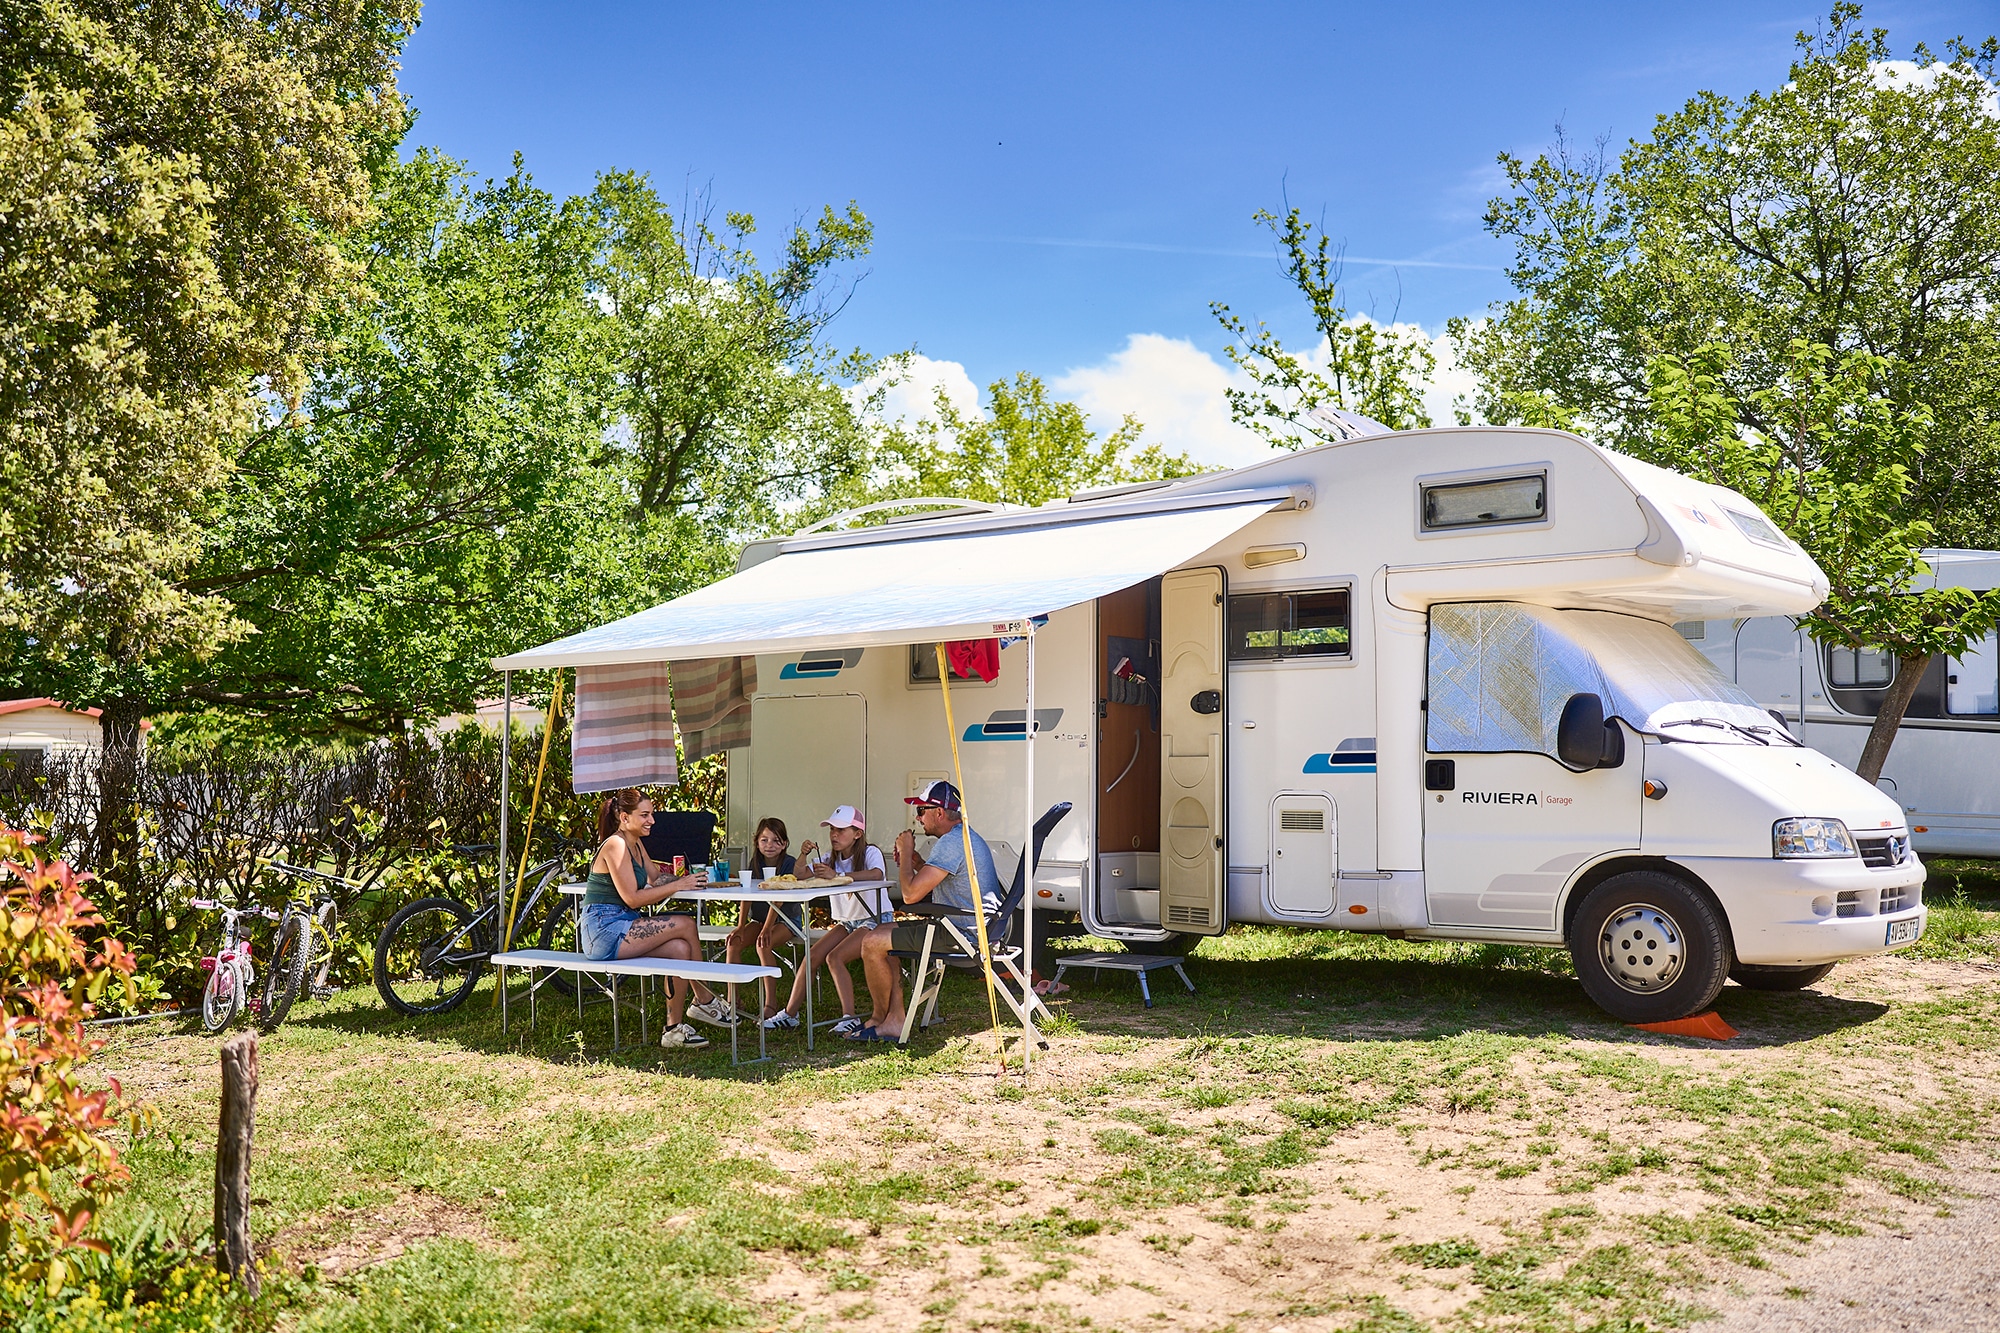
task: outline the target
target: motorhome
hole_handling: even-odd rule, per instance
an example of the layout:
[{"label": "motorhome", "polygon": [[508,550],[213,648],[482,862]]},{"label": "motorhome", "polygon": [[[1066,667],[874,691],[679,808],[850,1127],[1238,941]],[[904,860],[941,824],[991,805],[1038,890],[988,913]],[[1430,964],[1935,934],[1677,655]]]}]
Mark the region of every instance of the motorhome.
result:
[{"label": "motorhome", "polygon": [[[2000,856],[2000,640],[1990,631],[1961,657],[1934,657],[1925,668],[1885,763],[1879,786],[1901,806],[1919,853],[1986,858]],[[1808,744],[1851,768],[1856,766],[1880,705],[1899,668],[1894,655],[1877,649],[1815,640],[1788,617],[1687,621],[1675,627],[1722,671],[1767,709],[1779,713]],[[1983,592],[2000,586],[2000,551],[1944,549],[1923,552],[1928,570],[1918,587],[1961,587]]]},{"label": "motorhome", "polygon": [[[1033,874],[1032,908],[1152,953],[1243,923],[1568,947],[1588,995],[1623,1021],[1669,1020],[1706,1009],[1728,977],[1769,990],[1811,985],[1837,962],[1907,946],[1924,930],[1923,871],[1898,802],[1803,743],[1674,627],[1799,615],[1826,595],[1824,573],[1749,500],[1551,430],[1460,428],[1366,435],[1229,471],[1092,493],[1032,509],[974,505],[752,543],[734,576],[622,621],[495,662],[502,670],[755,655],[750,745],[729,754],[728,837],[740,845],[765,814],[807,829],[838,803],[860,806],[881,841],[908,823],[904,796],[952,770],[956,736],[971,822],[1017,857],[1028,819],[1051,801],[1073,802]],[[950,734],[935,641],[1007,638],[995,680],[950,676]]]}]

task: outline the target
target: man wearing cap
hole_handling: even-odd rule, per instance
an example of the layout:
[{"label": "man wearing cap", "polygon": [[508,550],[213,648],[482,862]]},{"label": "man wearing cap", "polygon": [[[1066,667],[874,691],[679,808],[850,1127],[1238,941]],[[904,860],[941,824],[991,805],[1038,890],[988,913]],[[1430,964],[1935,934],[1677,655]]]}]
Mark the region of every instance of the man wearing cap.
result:
[{"label": "man wearing cap", "polygon": [[[936,840],[928,859],[916,855],[913,833],[907,829],[898,836],[894,848],[902,900],[907,904],[930,899],[944,905],[975,910],[974,871],[987,913],[997,910],[1001,895],[991,852],[985,840],[962,821],[960,793],[950,782],[934,781],[921,795],[907,798],[924,833]],[[900,967],[891,950],[920,951],[929,925],[881,926],[869,933],[861,948],[874,1014],[855,1039],[900,1040],[907,1019]]]}]

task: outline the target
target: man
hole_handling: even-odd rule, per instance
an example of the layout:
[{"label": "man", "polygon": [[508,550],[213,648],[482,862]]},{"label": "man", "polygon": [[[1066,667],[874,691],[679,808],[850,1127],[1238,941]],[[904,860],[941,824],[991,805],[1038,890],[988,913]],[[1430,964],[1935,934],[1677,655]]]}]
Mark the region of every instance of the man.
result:
[{"label": "man", "polygon": [[[938,780],[921,795],[907,798],[924,833],[937,839],[927,861],[916,854],[913,832],[904,830],[893,845],[902,900],[909,904],[929,899],[948,906],[974,909],[973,871],[988,914],[997,909],[1002,893],[987,842],[963,822],[960,793],[949,781]],[[869,932],[861,948],[873,1009],[869,1024],[853,1037],[858,1040],[900,1040],[907,1020],[900,965],[891,950],[919,951],[930,926],[923,924],[881,926]],[[969,915],[955,921],[976,941],[976,924]],[[944,936],[948,952],[955,942]]]}]

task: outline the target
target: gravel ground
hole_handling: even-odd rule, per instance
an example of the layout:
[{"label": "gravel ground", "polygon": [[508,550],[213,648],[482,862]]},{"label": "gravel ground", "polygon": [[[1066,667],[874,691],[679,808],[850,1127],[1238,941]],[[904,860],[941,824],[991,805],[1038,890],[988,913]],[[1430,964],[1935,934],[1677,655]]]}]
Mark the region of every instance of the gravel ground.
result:
[{"label": "gravel ground", "polygon": [[1952,1217],[1914,1216],[1898,1231],[1834,1240],[1799,1256],[1774,1259],[1773,1286],[1805,1291],[1790,1297],[1779,1290],[1712,1302],[1720,1311],[1720,1321],[1700,1327],[1720,1333],[1871,1333],[1881,1330],[1950,1330],[1954,1333],[2000,1330],[2000,1176],[1984,1173],[1964,1179],[1961,1186],[1973,1196],[1951,1202]]}]

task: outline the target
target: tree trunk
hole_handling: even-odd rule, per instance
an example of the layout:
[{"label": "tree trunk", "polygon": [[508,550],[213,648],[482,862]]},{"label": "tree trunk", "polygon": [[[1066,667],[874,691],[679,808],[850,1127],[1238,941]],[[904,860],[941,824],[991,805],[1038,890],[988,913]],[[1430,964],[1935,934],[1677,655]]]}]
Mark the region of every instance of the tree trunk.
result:
[{"label": "tree trunk", "polygon": [[1879,779],[1897,732],[1930,659],[1929,654],[1900,658],[1896,675],[1883,699],[1868,736],[1856,772],[1872,785]]},{"label": "tree trunk", "polygon": [[151,937],[138,917],[146,896],[139,881],[140,867],[139,829],[135,806],[138,788],[139,745],[145,706],[138,700],[123,697],[105,700],[100,717],[101,739],[98,792],[98,808],[91,869],[110,885],[109,903],[100,900],[116,932],[157,950],[162,942]]},{"label": "tree trunk", "polygon": [[222,1093],[216,1153],[213,1228],[218,1270],[228,1274],[254,1297],[259,1287],[249,1227],[251,1150],[258,1081],[257,1034],[245,1033],[226,1041],[221,1049]]}]

